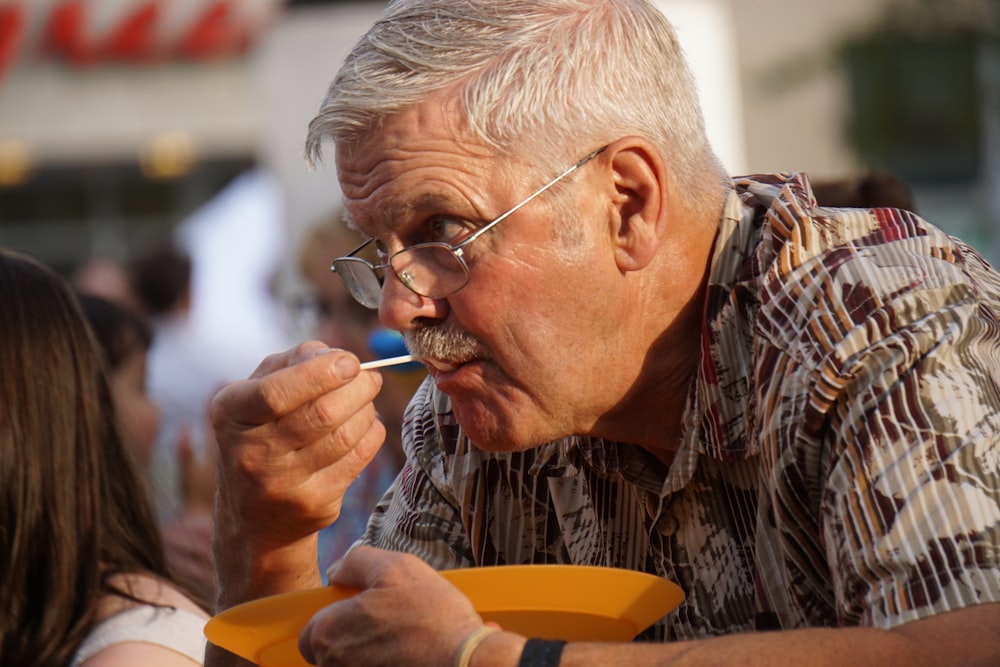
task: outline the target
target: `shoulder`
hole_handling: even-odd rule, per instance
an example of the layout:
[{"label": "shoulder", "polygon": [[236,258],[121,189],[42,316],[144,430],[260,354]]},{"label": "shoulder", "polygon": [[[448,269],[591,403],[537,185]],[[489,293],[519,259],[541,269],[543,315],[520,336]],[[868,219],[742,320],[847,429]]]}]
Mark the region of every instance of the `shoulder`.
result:
[{"label": "shoulder", "polygon": [[139,665],[146,667],[190,667],[204,664],[202,660],[196,660],[191,656],[185,655],[167,647],[141,641],[130,641],[117,643],[101,650],[79,665],[79,667],[135,667]]},{"label": "shoulder", "polygon": [[98,621],[79,648],[73,663],[74,667],[114,667],[139,664],[154,667],[185,667],[202,664],[205,647],[203,629],[209,615],[170,583],[145,573],[114,576],[112,583],[143,602],[139,603],[116,595],[105,596],[99,606]]},{"label": "shoulder", "polygon": [[754,225],[763,228],[761,252],[795,251],[794,260],[803,261],[820,256],[829,250],[849,247],[856,250],[889,248],[897,251],[902,244],[911,253],[924,254],[926,250],[963,244],[911,210],[887,207],[830,207],[818,202],[808,176],[799,172],[755,175],[734,178],[735,194],[744,208],[754,219]]},{"label": "shoulder", "polygon": [[851,328],[864,324],[875,312],[885,312],[897,327],[921,320],[929,314],[960,305],[1000,310],[1000,277],[973,248],[908,210],[891,208],[831,208],[818,206],[805,174],[780,174],[741,178],[735,182],[745,214],[754,219],[743,223],[760,231],[748,240],[747,256],[753,256],[753,274],[759,282],[759,298],[767,318],[779,321],[785,330],[789,322],[818,321],[828,314],[828,322],[840,322]]},{"label": "shoulder", "polygon": [[[133,573],[115,575],[111,580],[112,585],[149,605],[175,608],[207,619],[207,613],[173,584],[153,575]],[[99,604],[98,621],[104,620],[114,615],[140,605],[134,601],[117,595],[108,595]]]}]

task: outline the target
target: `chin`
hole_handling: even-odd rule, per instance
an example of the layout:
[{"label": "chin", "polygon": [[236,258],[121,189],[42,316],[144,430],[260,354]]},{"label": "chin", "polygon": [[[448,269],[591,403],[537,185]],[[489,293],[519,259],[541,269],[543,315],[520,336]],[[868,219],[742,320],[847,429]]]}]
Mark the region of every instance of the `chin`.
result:
[{"label": "chin", "polygon": [[544,410],[529,395],[500,386],[496,383],[485,390],[448,393],[452,411],[464,433],[479,450],[489,452],[511,452],[528,450],[556,439],[561,436],[556,432],[562,424],[557,424],[552,415]]},{"label": "chin", "polygon": [[516,429],[512,428],[511,424],[513,420],[504,419],[497,411],[486,408],[483,404],[476,402],[471,405],[453,401],[452,406],[456,419],[465,433],[478,449],[489,452],[507,452],[516,451],[529,448],[520,442]]},{"label": "chin", "polygon": [[512,432],[508,429],[496,424],[486,424],[473,420],[464,419],[456,413],[457,419],[465,434],[478,449],[489,452],[507,452],[516,451],[520,449]]},{"label": "chin", "polygon": [[456,409],[455,414],[457,420],[466,435],[477,449],[485,452],[498,453],[524,451],[547,443],[556,438],[549,438],[524,429],[526,422],[521,419],[517,428],[510,426],[511,422],[496,419],[495,413],[489,413],[487,419],[477,419],[467,413],[463,414],[460,410]]}]

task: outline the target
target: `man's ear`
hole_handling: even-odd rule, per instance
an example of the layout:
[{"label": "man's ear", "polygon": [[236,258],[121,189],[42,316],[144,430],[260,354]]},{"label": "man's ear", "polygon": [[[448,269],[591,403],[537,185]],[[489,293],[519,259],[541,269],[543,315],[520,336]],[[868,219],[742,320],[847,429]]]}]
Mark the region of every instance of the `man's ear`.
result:
[{"label": "man's ear", "polygon": [[614,180],[613,206],[614,213],[609,231],[617,262],[623,272],[641,269],[648,265],[656,254],[665,233],[668,216],[667,206],[668,198],[666,169],[658,150],[647,140],[637,137],[624,137],[612,143],[607,150]]}]

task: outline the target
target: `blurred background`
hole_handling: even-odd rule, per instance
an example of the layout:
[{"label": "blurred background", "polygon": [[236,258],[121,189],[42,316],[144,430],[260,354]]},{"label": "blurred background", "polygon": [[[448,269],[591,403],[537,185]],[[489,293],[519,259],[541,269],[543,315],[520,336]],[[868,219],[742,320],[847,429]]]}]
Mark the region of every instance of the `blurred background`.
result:
[{"label": "blurred background", "polygon": [[[339,227],[339,193],[331,159],[310,172],[302,156],[305,131],[345,53],[382,10],[385,1],[207,0],[0,0],[0,246],[30,253],[70,277],[80,289],[121,300],[151,319],[153,334],[143,387],[160,411],[149,471],[172,562],[212,598],[209,503],[214,485],[207,406],[220,385],[247,376],[266,355],[313,336],[366,358],[399,354],[399,342],[356,306],[327,268],[331,260],[357,243]],[[937,225],[967,240],[996,265],[1000,248],[1000,0],[657,0],[678,30],[698,82],[710,138],[732,174],[799,170],[853,202],[872,194],[854,185],[873,172],[903,183],[906,204]],[[362,529],[371,507],[400,467],[399,426],[407,399],[424,374],[418,365],[389,371],[377,407],[390,435],[382,452],[348,494],[338,527],[321,533],[320,565],[334,561]]]},{"label": "blurred background", "polygon": [[[295,258],[311,226],[330,215],[340,197],[331,165],[308,171],[301,150],[306,127],[345,52],[383,7],[381,1],[209,0],[0,0],[0,245],[28,251],[68,274],[93,257],[126,261],[166,242],[182,246],[194,260],[195,309],[218,332],[233,332],[246,342],[249,356],[270,352],[299,335],[293,310],[305,289]],[[943,228],[965,238],[995,263],[1000,253],[1000,97],[999,0],[659,0],[677,26],[699,81],[711,136],[728,168],[737,173],[803,169],[815,180],[852,178],[876,169],[896,174],[912,189],[916,210]]]}]

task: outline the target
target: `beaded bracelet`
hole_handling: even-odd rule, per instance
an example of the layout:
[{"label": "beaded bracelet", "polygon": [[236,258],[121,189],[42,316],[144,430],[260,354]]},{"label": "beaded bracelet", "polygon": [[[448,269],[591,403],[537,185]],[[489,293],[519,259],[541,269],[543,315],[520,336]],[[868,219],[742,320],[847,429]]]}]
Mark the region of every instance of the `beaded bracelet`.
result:
[{"label": "beaded bracelet", "polygon": [[457,650],[454,662],[454,667],[468,667],[474,652],[485,639],[491,634],[498,630],[491,626],[484,625],[478,628],[468,635],[462,642]]}]

